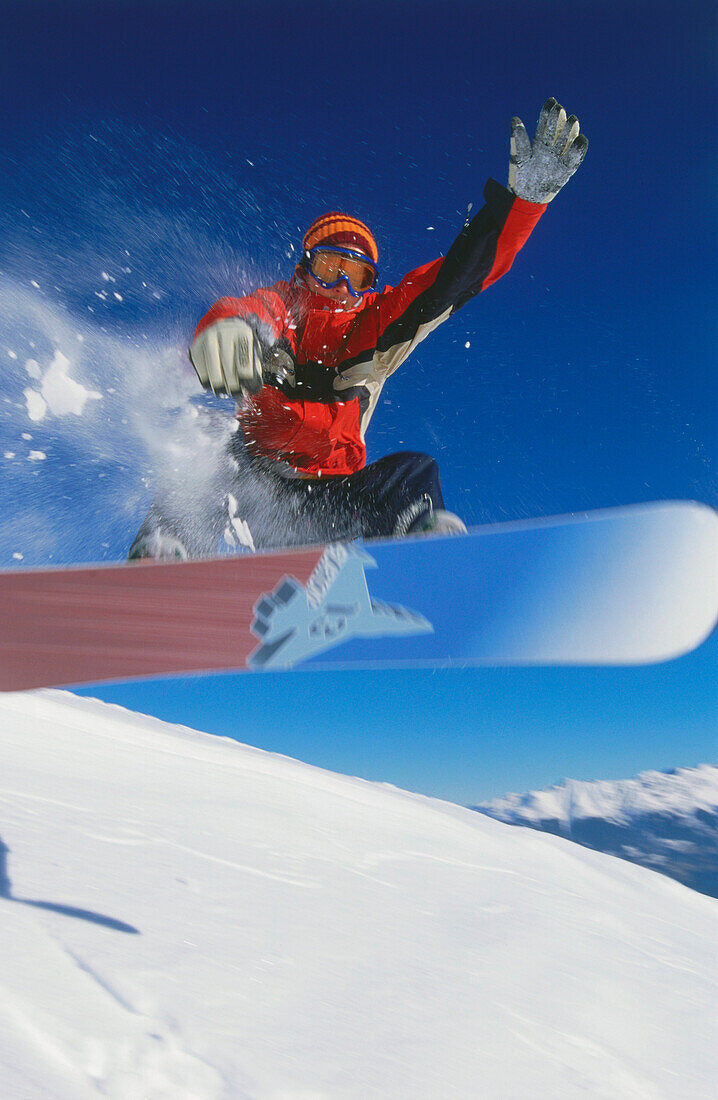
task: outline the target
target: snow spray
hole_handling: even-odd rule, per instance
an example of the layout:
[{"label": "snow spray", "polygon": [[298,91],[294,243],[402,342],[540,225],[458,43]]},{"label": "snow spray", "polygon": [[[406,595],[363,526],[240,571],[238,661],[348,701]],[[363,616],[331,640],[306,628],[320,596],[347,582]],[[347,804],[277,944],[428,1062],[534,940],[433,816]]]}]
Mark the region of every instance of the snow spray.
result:
[{"label": "snow spray", "polygon": [[[252,255],[267,255],[266,241],[255,239],[268,214],[240,184],[241,173],[218,166],[183,142],[106,123],[39,151],[35,167],[29,160],[3,187],[10,192],[0,216],[3,245],[0,285],[0,568],[123,559],[155,493],[171,491],[184,499],[189,513],[226,478],[230,435],[236,428],[233,401],[204,394],[186,355],[197,320],[215,299],[226,292],[241,295],[268,276],[253,265]],[[274,219],[272,233],[276,247],[292,233]]]}]

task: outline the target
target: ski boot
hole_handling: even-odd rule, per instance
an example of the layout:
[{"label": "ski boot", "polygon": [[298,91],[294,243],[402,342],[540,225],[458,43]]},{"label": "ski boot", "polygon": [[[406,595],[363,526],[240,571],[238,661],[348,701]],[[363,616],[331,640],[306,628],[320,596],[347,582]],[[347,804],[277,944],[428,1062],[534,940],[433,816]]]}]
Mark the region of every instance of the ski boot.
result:
[{"label": "ski boot", "polygon": [[442,508],[438,509],[434,508],[431,498],[426,494],[423,499],[410,506],[399,518],[394,534],[399,537],[415,535],[450,535],[465,534],[467,529],[464,523],[457,515]]},{"label": "ski boot", "polygon": [[408,536],[417,534],[426,535],[455,535],[468,533],[466,526],[456,514],[443,509],[435,509],[431,508],[414,522],[407,532]]},{"label": "ski boot", "polygon": [[143,560],[147,559],[167,561],[174,560],[188,560],[188,553],[180,540],[173,536],[165,534],[158,530],[146,535],[138,537],[132,545],[128,554],[128,561]]}]

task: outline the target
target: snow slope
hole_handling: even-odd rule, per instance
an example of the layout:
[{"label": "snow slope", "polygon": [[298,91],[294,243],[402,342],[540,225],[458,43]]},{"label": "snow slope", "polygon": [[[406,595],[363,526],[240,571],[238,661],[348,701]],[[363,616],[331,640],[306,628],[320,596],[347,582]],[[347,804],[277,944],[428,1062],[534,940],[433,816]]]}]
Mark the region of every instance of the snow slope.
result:
[{"label": "snow slope", "polygon": [[630,780],[586,782],[571,780],[543,791],[508,795],[473,808],[500,821],[548,831],[601,851],[610,853],[662,872],[712,897],[718,897],[718,766],[707,765],[665,772],[648,771]]},{"label": "snow slope", "polygon": [[9,1100],[81,1100],[99,1095],[130,1100],[229,1098],[539,1098],[574,1097],[697,1098],[715,1096],[718,905],[714,901],[643,869],[535,831],[513,829],[467,809],[309,767],[297,762],[57,691],[0,697],[0,800],[4,862],[0,862],[0,1095]]}]

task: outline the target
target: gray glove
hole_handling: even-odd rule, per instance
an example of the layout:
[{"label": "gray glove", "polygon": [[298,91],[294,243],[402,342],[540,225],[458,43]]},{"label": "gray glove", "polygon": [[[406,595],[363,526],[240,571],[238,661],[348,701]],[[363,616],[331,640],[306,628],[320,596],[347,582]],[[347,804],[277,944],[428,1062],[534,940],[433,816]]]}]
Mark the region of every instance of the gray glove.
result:
[{"label": "gray glove", "polygon": [[588,140],[580,131],[579,122],[575,115],[567,117],[564,108],[553,98],[549,98],[542,108],[533,142],[529,138],[524,125],[519,118],[513,117],[511,125],[511,150],[508,187],[518,196],[530,202],[544,204],[550,202],[578,168],[584,158],[588,145]]},{"label": "gray glove", "polygon": [[234,317],[216,321],[196,337],[189,350],[189,357],[202,385],[216,394],[229,394],[236,396],[245,392],[256,393],[262,388],[262,345],[250,325],[243,318]]}]

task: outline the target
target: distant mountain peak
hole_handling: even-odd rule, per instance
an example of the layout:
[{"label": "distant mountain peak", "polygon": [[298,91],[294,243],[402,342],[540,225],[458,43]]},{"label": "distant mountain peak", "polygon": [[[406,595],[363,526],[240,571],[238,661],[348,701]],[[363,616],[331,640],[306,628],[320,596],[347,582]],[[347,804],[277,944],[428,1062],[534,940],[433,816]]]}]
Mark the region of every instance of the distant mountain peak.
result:
[{"label": "distant mountain peak", "polygon": [[692,768],[674,768],[664,771],[646,771],[631,779],[587,781],[568,779],[553,787],[523,794],[512,794],[477,805],[474,809],[498,820],[560,835],[588,847],[621,857],[666,874],[701,892],[718,897],[718,765],[703,764]]}]

